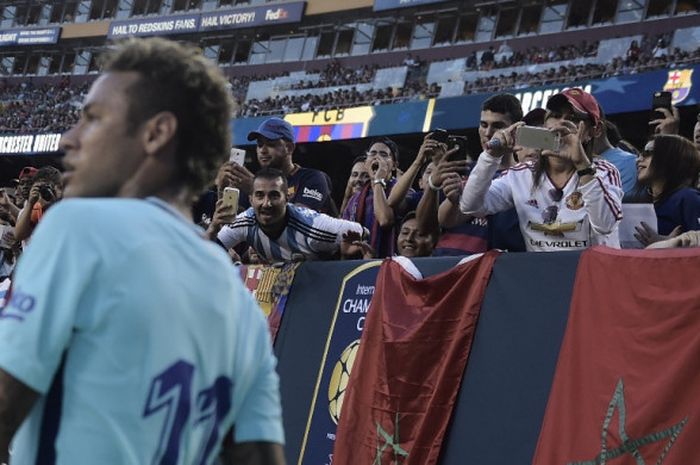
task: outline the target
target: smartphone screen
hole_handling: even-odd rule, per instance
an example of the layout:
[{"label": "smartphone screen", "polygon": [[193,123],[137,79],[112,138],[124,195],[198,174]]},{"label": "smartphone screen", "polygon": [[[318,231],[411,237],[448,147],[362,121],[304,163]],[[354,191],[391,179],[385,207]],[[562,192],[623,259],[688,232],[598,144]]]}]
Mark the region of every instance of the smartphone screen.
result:
[{"label": "smartphone screen", "polygon": [[516,137],[516,144],[525,147],[553,151],[558,151],[560,146],[559,135],[544,128],[529,126],[521,126],[517,128]]},{"label": "smartphone screen", "polygon": [[245,157],[246,153],[245,150],[236,148],[231,148],[229,161],[233,163],[240,165],[238,166],[243,166],[245,161]]}]

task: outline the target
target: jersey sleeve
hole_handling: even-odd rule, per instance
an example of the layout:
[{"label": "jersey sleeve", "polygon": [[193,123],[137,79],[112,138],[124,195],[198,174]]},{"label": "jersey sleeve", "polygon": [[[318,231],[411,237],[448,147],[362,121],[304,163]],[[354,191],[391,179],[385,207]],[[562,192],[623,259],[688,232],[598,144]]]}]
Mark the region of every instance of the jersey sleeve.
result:
[{"label": "jersey sleeve", "polygon": [[579,188],[582,195],[590,224],[595,232],[606,235],[611,233],[622,218],[622,198],[624,194],[621,184],[618,170],[608,162],[595,161],[596,173],[591,181]]},{"label": "jersey sleeve", "polygon": [[247,307],[246,314],[250,316],[249,325],[240,325],[239,340],[239,357],[247,360],[245,378],[234,388],[234,392],[244,391],[236,401],[240,406],[235,421],[235,435],[234,439],[236,443],[256,441],[263,441],[284,444],[284,434],[282,422],[282,412],[279,388],[279,378],[276,372],[276,358],[273,353],[268,326],[262,311],[249,292],[241,287],[239,301]]},{"label": "jersey sleeve", "polygon": [[332,241],[339,245],[342,241],[344,235],[348,232],[355,232],[361,235],[363,234],[363,226],[356,222],[348,220],[334,218],[328,215],[323,214],[319,214],[315,219],[312,226],[317,233],[317,240],[324,239]]},{"label": "jersey sleeve", "polygon": [[236,218],[232,224],[224,225],[216,237],[227,250],[247,240],[249,228],[253,227],[255,221],[253,217],[253,210],[250,208],[244,212],[240,213]]},{"label": "jersey sleeve", "polygon": [[328,204],[331,192],[327,179],[322,172],[314,170],[312,174],[306,178],[299,188],[294,197],[294,203],[298,204],[317,211],[323,211]]},{"label": "jersey sleeve", "polygon": [[471,216],[481,217],[507,210],[513,207],[513,197],[510,182],[510,177],[513,173],[509,171],[504,175],[495,180],[493,178],[500,164],[500,159],[483,152],[479,157],[476,165],[470,174],[460,199],[460,208],[461,212]]},{"label": "jersey sleeve", "polygon": [[13,290],[7,305],[0,314],[0,338],[2,345],[0,352],[0,367],[39,393],[46,393],[72,336],[80,303],[90,291],[92,281],[98,272],[99,252],[84,233],[89,215],[81,214],[81,210],[61,202],[55,206],[42,218],[18,264],[13,281]]}]

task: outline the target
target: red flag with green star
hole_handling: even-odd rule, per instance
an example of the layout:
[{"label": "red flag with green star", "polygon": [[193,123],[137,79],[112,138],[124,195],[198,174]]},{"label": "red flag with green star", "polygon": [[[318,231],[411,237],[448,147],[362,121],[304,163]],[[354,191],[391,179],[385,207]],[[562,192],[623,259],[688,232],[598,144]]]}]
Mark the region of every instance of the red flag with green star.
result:
[{"label": "red flag with green star", "polygon": [[534,465],[683,465],[698,463],[700,426],[700,249],[631,251],[595,248],[583,252],[579,263],[569,318],[545,415],[533,461]]},{"label": "red flag with green star", "polygon": [[[336,465],[431,465],[437,463],[444,435],[451,416],[469,354],[483,298],[497,252],[492,251],[435,276],[425,279],[417,279],[415,269],[412,275],[401,264],[403,258],[387,260],[382,264],[356,358],[352,369],[339,420],[332,463]],[[410,269],[410,262],[402,262]]]}]

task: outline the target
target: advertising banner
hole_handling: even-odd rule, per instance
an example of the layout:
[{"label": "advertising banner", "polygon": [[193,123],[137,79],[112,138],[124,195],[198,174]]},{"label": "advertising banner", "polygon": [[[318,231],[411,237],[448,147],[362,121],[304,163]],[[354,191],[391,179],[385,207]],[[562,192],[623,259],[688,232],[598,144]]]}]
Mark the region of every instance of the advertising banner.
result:
[{"label": "advertising banner", "polygon": [[61,29],[60,27],[45,27],[47,28],[16,29],[4,30],[0,31],[0,46],[27,45],[56,44],[58,41]]},{"label": "advertising banner", "polygon": [[113,21],[110,25],[107,38],[113,38],[131,36],[144,36],[169,35],[217,30],[224,30],[296,22],[301,21],[306,1],[281,4],[240,8],[214,12],[168,16],[156,18]]},{"label": "advertising banner", "polygon": [[8,154],[12,155],[17,154],[52,153],[58,151],[61,134],[53,133],[55,134],[21,135],[0,136],[0,154]]},{"label": "advertising banner", "polygon": [[393,9],[410,7],[434,3],[443,2],[447,0],[374,0],[374,11],[379,11]]},{"label": "advertising banner", "polygon": [[252,7],[243,9],[231,10],[213,13],[205,13],[201,15],[200,31],[242,28],[254,26],[262,26],[270,24],[280,24],[298,22],[302,19],[304,10],[305,2],[295,2],[276,5]]}]

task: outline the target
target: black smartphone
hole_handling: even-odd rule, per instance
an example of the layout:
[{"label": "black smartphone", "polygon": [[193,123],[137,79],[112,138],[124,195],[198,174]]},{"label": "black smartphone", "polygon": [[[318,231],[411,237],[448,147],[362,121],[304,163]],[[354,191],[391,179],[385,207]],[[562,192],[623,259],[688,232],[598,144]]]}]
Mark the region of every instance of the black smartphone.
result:
[{"label": "black smartphone", "polygon": [[671,92],[663,91],[653,93],[652,109],[661,108],[665,108],[672,112],[672,96]]},{"label": "black smartphone", "polygon": [[467,137],[463,136],[449,136],[447,142],[448,147],[448,151],[458,147],[457,151],[452,154],[449,158],[450,161],[457,160],[466,160],[467,156]]}]

